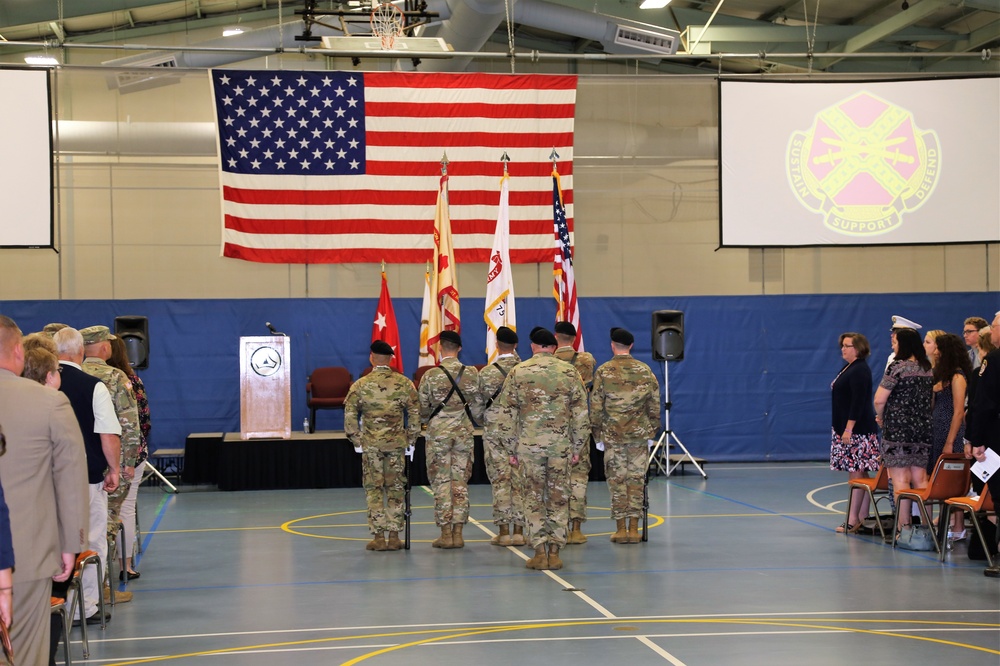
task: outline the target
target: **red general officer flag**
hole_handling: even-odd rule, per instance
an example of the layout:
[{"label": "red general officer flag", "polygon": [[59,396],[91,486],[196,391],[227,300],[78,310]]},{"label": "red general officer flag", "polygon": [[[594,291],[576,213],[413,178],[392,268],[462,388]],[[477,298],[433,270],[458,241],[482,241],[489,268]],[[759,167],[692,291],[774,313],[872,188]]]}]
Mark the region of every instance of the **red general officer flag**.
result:
[{"label": "red general officer flag", "polygon": [[383,341],[390,345],[394,352],[390,366],[397,371],[403,374],[403,367],[399,333],[389,291],[385,271],[381,275],[381,292],[372,331],[372,342],[379,340]]}]

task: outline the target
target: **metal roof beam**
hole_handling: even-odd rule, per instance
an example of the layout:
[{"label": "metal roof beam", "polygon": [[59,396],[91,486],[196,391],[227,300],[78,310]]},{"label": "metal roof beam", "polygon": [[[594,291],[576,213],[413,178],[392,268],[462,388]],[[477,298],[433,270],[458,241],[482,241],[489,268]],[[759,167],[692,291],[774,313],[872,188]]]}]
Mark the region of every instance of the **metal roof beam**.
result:
[{"label": "metal roof beam", "polygon": [[885,40],[891,36],[911,26],[935,12],[951,4],[950,0],[922,0],[888,19],[866,29],[859,34],[836,46],[831,50],[836,52],[851,53],[859,52],[877,42]]}]

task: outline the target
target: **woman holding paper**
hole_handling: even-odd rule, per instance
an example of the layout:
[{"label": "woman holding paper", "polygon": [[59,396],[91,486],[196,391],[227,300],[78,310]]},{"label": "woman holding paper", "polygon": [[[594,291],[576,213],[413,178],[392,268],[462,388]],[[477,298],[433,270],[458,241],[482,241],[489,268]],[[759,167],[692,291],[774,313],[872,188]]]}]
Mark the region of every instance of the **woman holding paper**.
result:
[{"label": "woman holding paper", "polygon": [[[972,455],[979,462],[987,462],[987,449],[1000,454],[1000,349],[991,352],[984,358],[980,367],[979,380],[974,399],[970,407],[968,417],[967,436],[972,445]],[[987,484],[994,499],[1000,498],[1000,472],[991,475],[987,480]],[[1000,312],[998,312],[991,325],[991,340],[995,346],[1000,346]],[[989,577],[1000,577],[1000,557],[991,566],[985,569],[984,574]]]}]

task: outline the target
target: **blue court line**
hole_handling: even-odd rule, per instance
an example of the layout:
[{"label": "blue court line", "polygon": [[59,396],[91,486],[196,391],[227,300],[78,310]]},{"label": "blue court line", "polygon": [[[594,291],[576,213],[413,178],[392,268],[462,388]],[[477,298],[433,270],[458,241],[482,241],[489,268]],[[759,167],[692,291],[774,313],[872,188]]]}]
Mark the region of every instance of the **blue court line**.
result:
[{"label": "blue court line", "polygon": [[[155,518],[150,528],[145,535],[142,544],[141,552],[135,558],[135,565],[138,566],[141,562],[142,556],[146,551],[150,544],[154,534],[165,514],[169,504],[175,499],[176,495],[167,495],[162,498]],[[119,585],[123,591],[125,588],[125,584]]]}]

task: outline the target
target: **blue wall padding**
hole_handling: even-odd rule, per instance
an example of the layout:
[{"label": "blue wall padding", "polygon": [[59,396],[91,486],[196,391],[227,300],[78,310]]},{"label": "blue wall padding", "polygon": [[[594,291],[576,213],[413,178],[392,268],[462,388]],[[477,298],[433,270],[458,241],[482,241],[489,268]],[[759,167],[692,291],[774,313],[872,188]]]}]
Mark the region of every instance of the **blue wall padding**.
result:
[{"label": "blue wall padding", "polygon": [[[601,364],[610,358],[608,328],[623,325],[636,335],[635,356],[651,365],[662,384],[664,365],[651,358],[651,312],[658,310],[682,310],[685,314],[685,359],[669,363],[670,426],[692,453],[709,461],[822,460],[829,456],[830,384],[842,365],[836,337],[845,330],[865,333],[874,348],[870,363],[878,383],[889,351],[890,315],[899,313],[924,325],[924,331],[939,328],[960,334],[964,318],[977,314],[989,320],[1000,307],[1000,295],[993,293],[947,293],[935,294],[833,295],[581,299],[581,321],[587,348]],[[10,301],[0,304],[0,313],[14,318],[25,332],[39,330],[46,322],[59,321],[78,327],[113,323],[116,315],[147,315],[151,341],[149,369],[141,372],[151,401],[153,448],[180,448],[190,432],[239,432],[239,336],[267,335],[266,320],[291,337],[293,429],[300,429],[305,415],[305,380],[312,368],[327,365],[346,365],[356,378],[366,366],[377,297],[366,299],[129,300],[125,301]],[[461,357],[468,364],[485,362],[482,299],[462,300],[464,350]],[[415,371],[421,300],[394,299],[407,375]],[[555,311],[552,299],[518,299],[521,358],[531,355],[526,333],[535,325],[551,325]],[[340,412],[319,412],[318,429],[342,429]]]}]

